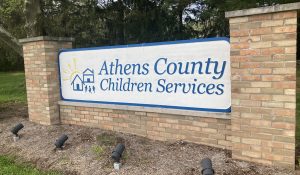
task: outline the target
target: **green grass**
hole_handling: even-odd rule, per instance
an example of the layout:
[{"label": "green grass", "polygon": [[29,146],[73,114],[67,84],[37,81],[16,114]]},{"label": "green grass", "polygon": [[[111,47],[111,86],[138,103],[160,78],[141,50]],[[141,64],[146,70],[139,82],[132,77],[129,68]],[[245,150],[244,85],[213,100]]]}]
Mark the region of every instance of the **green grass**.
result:
[{"label": "green grass", "polygon": [[92,148],[92,152],[98,156],[100,156],[104,154],[106,147],[104,146],[97,145],[93,145]]},{"label": "green grass", "polygon": [[22,164],[23,165],[16,163],[14,159],[10,157],[0,155],[0,175],[60,175],[60,173],[52,171],[42,171],[35,168],[30,165]]},{"label": "green grass", "polygon": [[26,92],[25,77],[24,72],[0,72],[0,104],[7,103],[26,103]]}]

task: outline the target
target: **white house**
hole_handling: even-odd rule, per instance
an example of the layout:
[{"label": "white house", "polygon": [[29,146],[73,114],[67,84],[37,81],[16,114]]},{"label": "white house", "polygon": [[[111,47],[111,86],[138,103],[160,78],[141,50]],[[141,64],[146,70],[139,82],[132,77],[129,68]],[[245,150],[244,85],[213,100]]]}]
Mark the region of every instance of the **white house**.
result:
[{"label": "white house", "polygon": [[73,86],[73,90],[76,91],[83,91],[83,86],[84,84],[82,80],[79,76],[78,73],[73,80],[71,84]]},{"label": "white house", "polygon": [[94,70],[92,70],[88,68],[83,72],[83,83],[94,83]]}]

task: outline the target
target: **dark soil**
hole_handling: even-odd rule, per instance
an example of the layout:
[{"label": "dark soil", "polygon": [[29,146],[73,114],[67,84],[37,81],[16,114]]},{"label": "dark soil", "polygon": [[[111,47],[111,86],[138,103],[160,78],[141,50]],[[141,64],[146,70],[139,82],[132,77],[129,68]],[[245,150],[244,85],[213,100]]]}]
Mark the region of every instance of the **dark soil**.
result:
[{"label": "dark soil", "polygon": [[[142,137],[126,134],[85,127],[65,125],[45,126],[36,124],[28,121],[27,117],[27,108],[21,105],[7,105],[0,107],[0,154],[17,156],[19,161],[29,162],[41,169],[50,169],[62,171],[65,174],[100,175],[109,174],[111,175],[116,174],[139,175],[147,174],[160,175],[200,175],[200,162],[203,158],[208,157],[212,159],[213,164],[216,174],[231,175],[285,175],[294,174],[294,172],[274,167],[269,167],[247,162],[234,160],[230,158],[230,152],[227,150],[219,149],[207,146],[189,143],[183,141],[171,142],[163,142],[150,140]],[[126,147],[125,152],[122,158],[122,167],[120,171],[113,170],[113,163],[110,157],[112,151],[117,143],[124,143]],[[13,142],[12,135],[9,130],[16,124],[21,122],[25,127],[20,132],[20,141]],[[69,138],[63,150],[55,150],[54,141],[63,134],[67,134]]]}]

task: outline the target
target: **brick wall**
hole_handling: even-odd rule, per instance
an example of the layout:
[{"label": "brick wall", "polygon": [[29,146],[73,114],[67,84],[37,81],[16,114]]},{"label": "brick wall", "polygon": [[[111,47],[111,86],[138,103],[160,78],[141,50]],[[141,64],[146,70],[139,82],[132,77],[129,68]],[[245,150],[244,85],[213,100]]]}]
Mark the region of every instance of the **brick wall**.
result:
[{"label": "brick wall", "polygon": [[125,110],[107,109],[91,107],[60,105],[61,122],[64,124],[74,124],[100,128],[108,130],[130,133],[133,134],[147,137],[151,139],[166,141],[183,140],[217,147],[230,149],[231,144],[230,137],[230,119],[223,119],[178,115],[162,114],[150,112],[142,112]]},{"label": "brick wall", "polygon": [[29,115],[29,120],[42,124],[56,124],[60,122],[59,118],[59,114],[58,101],[60,100],[59,87],[57,57],[59,49],[64,48],[72,48],[72,42],[64,39],[59,38],[41,37],[37,37],[35,38],[23,39],[19,41],[23,44],[23,50],[25,69],[26,86],[27,94],[28,111]]},{"label": "brick wall", "polygon": [[230,18],[230,27],[232,87],[232,113],[231,117],[232,131],[232,154],[233,158],[257,162],[267,164],[294,167],[295,157],[295,103],[296,99],[295,95],[296,81],[296,48],[297,26],[297,11],[287,11],[285,12],[279,12]]}]

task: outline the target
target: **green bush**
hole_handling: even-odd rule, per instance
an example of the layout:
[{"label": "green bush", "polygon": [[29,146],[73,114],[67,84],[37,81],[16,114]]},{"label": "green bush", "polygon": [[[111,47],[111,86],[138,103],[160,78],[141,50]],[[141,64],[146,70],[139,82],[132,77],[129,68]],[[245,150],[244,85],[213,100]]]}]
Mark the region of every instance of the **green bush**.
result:
[{"label": "green bush", "polygon": [[7,71],[20,71],[24,70],[24,62],[23,57],[20,56],[16,53],[2,46],[1,47],[1,42],[0,44],[0,72]]}]

